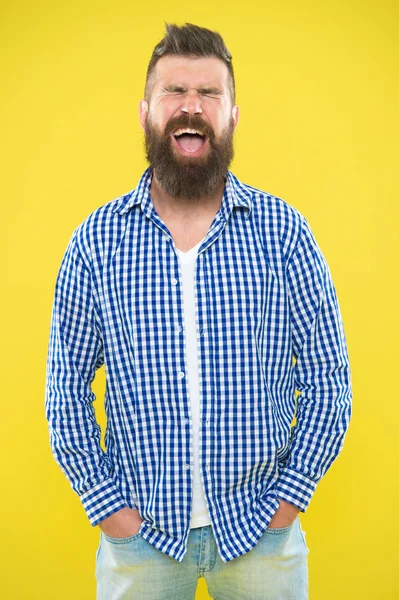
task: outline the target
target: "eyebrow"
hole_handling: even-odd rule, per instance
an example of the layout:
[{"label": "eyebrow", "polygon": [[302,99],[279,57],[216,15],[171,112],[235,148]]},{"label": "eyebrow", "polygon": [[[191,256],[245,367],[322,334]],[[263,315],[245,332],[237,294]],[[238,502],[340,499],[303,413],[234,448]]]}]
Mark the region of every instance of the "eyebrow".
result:
[{"label": "eyebrow", "polygon": [[[222,95],[223,93],[219,88],[215,87],[202,87],[197,90],[200,93],[209,94]],[[175,92],[179,91],[183,92],[187,90],[188,89],[183,86],[175,85],[171,85],[167,86],[164,88],[166,91]]]}]

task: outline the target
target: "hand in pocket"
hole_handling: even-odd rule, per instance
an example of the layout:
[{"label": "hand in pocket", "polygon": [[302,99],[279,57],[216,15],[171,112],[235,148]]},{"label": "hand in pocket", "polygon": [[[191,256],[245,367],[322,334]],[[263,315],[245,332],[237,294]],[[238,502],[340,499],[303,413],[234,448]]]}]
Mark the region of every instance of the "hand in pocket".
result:
[{"label": "hand in pocket", "polygon": [[269,528],[283,528],[288,526],[292,524],[295,520],[299,512],[299,508],[279,498],[280,504],[277,510],[273,516],[269,524]]},{"label": "hand in pocket", "polygon": [[128,507],[124,507],[98,523],[99,527],[104,534],[116,538],[126,538],[135,535],[139,530],[143,520],[140,515],[138,509],[132,509]]}]

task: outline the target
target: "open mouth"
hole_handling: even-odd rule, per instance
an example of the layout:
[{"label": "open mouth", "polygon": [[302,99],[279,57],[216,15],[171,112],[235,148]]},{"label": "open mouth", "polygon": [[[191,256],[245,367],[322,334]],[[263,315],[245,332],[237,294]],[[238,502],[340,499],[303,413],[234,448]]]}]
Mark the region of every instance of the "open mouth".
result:
[{"label": "open mouth", "polygon": [[207,144],[208,140],[207,136],[201,132],[185,128],[180,128],[171,133],[171,135],[177,148],[185,155],[193,157],[199,156],[204,150]]}]

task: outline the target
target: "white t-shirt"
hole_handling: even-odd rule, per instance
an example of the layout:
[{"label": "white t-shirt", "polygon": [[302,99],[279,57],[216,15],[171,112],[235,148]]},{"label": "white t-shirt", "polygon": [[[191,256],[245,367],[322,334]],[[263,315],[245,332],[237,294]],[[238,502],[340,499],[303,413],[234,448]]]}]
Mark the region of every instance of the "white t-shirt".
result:
[{"label": "white t-shirt", "polygon": [[[199,460],[199,438],[200,416],[200,400],[198,370],[198,361],[199,343],[197,337],[194,278],[195,274],[195,264],[198,250],[203,241],[202,239],[198,244],[186,253],[176,248],[182,270],[184,313],[187,355],[188,383],[192,416],[193,434],[193,501],[190,528],[202,527],[211,524],[202,484]],[[197,340],[197,344],[193,344],[193,340]]]}]

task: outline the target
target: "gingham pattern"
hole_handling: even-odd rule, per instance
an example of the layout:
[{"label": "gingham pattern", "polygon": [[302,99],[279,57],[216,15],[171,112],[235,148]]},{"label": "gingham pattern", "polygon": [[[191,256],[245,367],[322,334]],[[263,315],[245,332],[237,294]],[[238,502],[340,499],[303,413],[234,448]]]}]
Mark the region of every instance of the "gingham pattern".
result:
[{"label": "gingham pattern", "polygon": [[[279,505],[278,496],[305,511],[316,486],[341,450],[351,413],[351,376],[343,325],[330,271],[304,216],[282,199],[242,183],[229,170],[222,205],[199,249],[196,264],[197,339],[187,343],[198,344],[201,392],[201,462],[202,482],[220,556],[225,563],[253,549]],[[122,507],[138,508],[143,519],[140,534],[159,550],[182,562],[190,527],[192,484],[192,427],[187,377],[181,270],[171,234],[154,209],[149,192],[153,173],[149,166],[133,191],[96,209],[75,229],[65,252],[56,281],[48,355],[45,406],[53,455],[79,496],[93,526]],[[106,370],[106,409],[105,453],[100,444],[100,429],[95,418],[91,385],[96,371],[104,362]],[[295,389],[299,391],[295,425],[291,429],[296,403]]]}]

